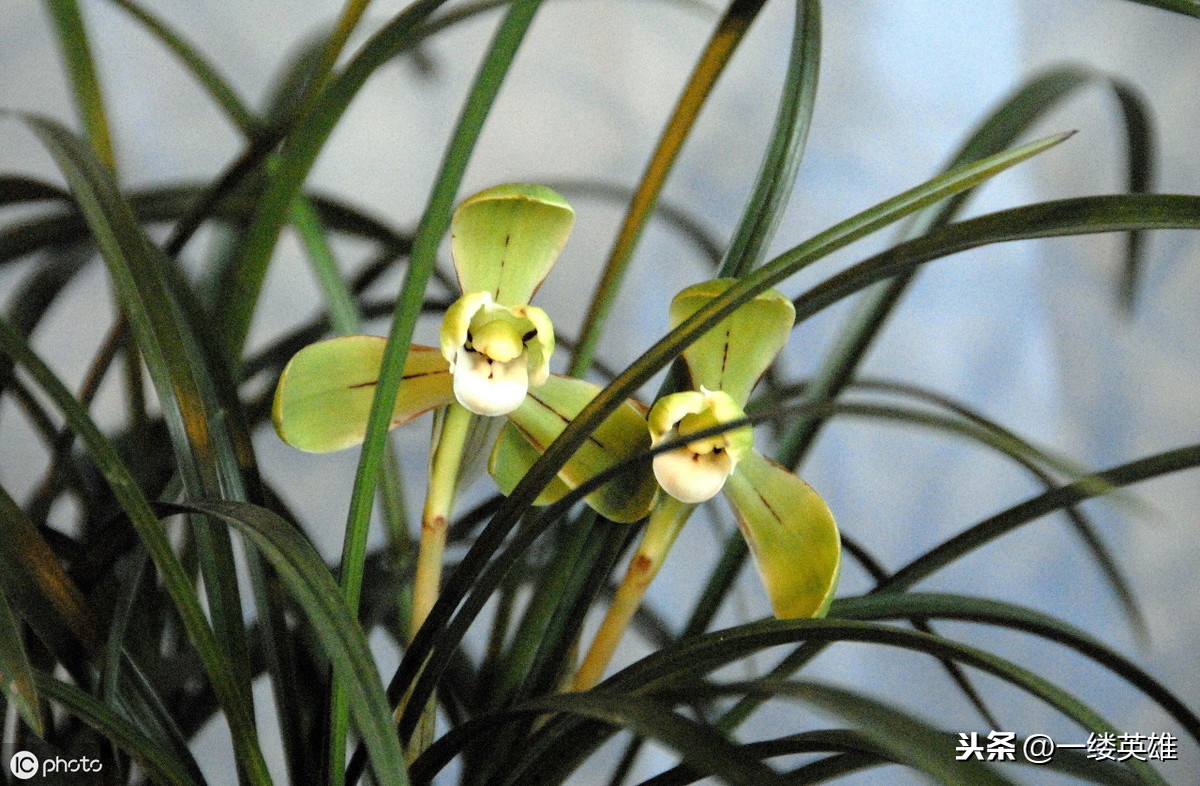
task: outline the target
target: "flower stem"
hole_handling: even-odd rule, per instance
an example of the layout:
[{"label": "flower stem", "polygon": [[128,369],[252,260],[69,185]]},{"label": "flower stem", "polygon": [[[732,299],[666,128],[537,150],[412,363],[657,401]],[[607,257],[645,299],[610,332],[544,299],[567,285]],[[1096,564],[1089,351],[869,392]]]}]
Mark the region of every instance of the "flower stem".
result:
[{"label": "flower stem", "polygon": [[663,493],[652,510],[646,530],[604,619],[571,685],[571,689],[578,691],[589,690],[600,681],[619,643],[638,608],[649,585],[657,574],[683,525],[696,505],[683,503]]},{"label": "flower stem", "polygon": [[458,403],[454,402],[446,406],[441,415],[440,429],[435,430],[433,453],[431,457],[429,483],[422,519],[422,529],[414,582],[412,614],[409,629],[414,635],[424,622],[438,596],[448,524],[466,441],[473,415]]}]

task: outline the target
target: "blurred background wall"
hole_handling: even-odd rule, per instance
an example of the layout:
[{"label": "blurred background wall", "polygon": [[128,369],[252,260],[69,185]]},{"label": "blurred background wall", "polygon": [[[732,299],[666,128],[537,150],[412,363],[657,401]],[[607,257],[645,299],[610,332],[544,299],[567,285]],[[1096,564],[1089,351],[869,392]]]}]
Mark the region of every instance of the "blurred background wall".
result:
[{"label": "blurred background wall", "polygon": [[[1184,232],[1153,234],[1136,312],[1126,316],[1117,305],[1120,243],[1112,237],[1026,242],[976,250],[925,269],[869,358],[864,374],[921,384],[962,400],[1037,443],[1088,467],[1102,468],[1200,440],[1199,239]],[[1159,191],[1196,193],[1200,184],[1200,94],[1194,89],[1200,22],[1119,0],[988,0],[966,3],[840,1],[826,4],[820,92],[808,148],[786,218],[771,248],[782,251],[829,225],[932,176],[992,105],[1045,66],[1071,62],[1123,77],[1146,94],[1158,134]],[[577,231],[538,299],[564,333],[574,334],[624,206],[579,187],[596,183],[628,189],[637,177],[716,17],[715,3],[564,1],[543,6],[474,155],[463,193],[506,180],[557,184],[577,206]],[[1060,516],[1033,523],[919,587],[1005,598],[1064,617],[1129,654],[1199,707],[1194,665],[1200,639],[1199,488],[1193,472],[1141,486],[1135,498],[1086,506],[1133,580],[1149,624],[1149,641],[1139,643],[1081,545]],[[849,419],[829,425],[801,473],[826,497],[843,527],[893,569],[960,530],[1039,491],[1020,470],[959,440],[906,428]],[[461,25],[377,75],[344,118],[310,178],[311,187],[347,200],[404,229],[415,226],[466,88],[496,21],[494,13]],[[84,5],[111,113],[122,181],[131,186],[211,177],[238,152],[238,136],[165,50],[111,3],[89,0]],[[715,92],[664,191],[663,202],[688,212],[720,243],[729,238],[754,179],[778,97],[792,26],[793,4],[776,0],[767,6]],[[338,14],[336,0],[155,0],[147,5],[195,42],[253,105],[260,106],[284,60]],[[1119,191],[1123,186],[1121,125],[1112,94],[1097,86],[1066,102],[1037,131],[1079,130],[1071,141],[987,185],[969,207],[976,213],[1037,200]],[[621,368],[666,329],[666,302],[675,291],[710,274],[702,251],[663,223],[654,225],[640,244],[600,356]],[[0,28],[0,105],[75,122],[60,59],[43,6],[34,0],[7,0]],[[954,730],[986,730],[939,669],[913,656],[844,646],[821,655],[814,674],[891,697]],[[357,452],[321,457],[296,454],[265,430],[256,439],[264,469],[332,559],[339,545]],[[1124,731],[1180,731],[1137,695],[1067,653],[1017,636],[987,633],[983,640],[1079,694]],[[77,384],[110,316],[103,267],[93,265],[37,336],[67,381]],[[256,347],[320,311],[321,299],[292,238],[284,238],[250,341]],[[662,609],[703,579],[720,536],[698,518],[651,593]],[[983,677],[978,682],[1010,732],[1052,734],[1059,742],[1082,742],[1086,734]],[[19,494],[39,478],[41,455],[14,455],[34,442],[8,405],[0,417],[5,486]],[[19,124],[7,118],[0,132],[0,170],[58,179],[51,162]],[[798,327],[785,366],[796,375],[813,368],[847,313],[839,306]],[[780,285],[790,297],[896,239],[885,231]],[[755,578],[747,576],[739,607],[725,610],[724,623],[769,612]],[[429,434],[423,421],[393,437],[422,467]],[[1184,744],[1172,776],[1194,783],[1200,752]],[[24,269],[0,269],[0,296],[6,302]],[[844,593],[871,586],[857,566],[847,565]],[[202,234],[184,254],[198,264],[215,237]],[[400,4],[380,0],[371,8],[371,30]],[[339,247],[347,270],[365,261],[365,248]],[[782,719],[768,714],[747,733],[765,733]],[[422,323],[416,340],[433,344],[437,326]],[[98,407],[114,406],[121,391],[105,390]],[[91,302],[95,317],[81,323],[79,307]],[[220,745],[220,728],[202,744]],[[640,652],[634,641],[618,657]]]}]

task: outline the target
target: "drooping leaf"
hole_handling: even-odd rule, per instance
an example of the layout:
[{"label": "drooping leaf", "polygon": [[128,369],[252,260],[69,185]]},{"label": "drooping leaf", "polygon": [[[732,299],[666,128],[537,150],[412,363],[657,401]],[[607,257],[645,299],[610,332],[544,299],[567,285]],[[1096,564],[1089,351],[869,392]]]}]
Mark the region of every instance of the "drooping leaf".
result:
[{"label": "drooping leaf", "polygon": [[827,610],[837,584],[840,565],[840,541],[835,520],[824,501],[807,483],[767,458],[752,452],[741,461],[727,482],[725,490],[732,504],[777,617],[785,619],[820,616]]},{"label": "drooping leaf", "polygon": [[504,184],[487,189],[463,201],[454,213],[451,225],[451,247],[462,293],[489,292],[497,303],[510,306],[528,303],[559,256],[574,223],[575,213],[563,197],[545,186],[526,184]]},{"label": "drooping leaf", "polygon": [[[518,482],[550,443],[561,433],[566,424],[594,398],[601,388],[589,382],[565,377],[551,376],[543,385],[530,389],[524,402],[508,418],[534,452],[509,450],[507,458],[523,462],[518,473],[512,466],[504,467],[497,480],[506,494],[517,484],[506,487],[514,478]],[[633,402],[627,401],[602,422],[558,472],[557,479],[568,488],[573,488],[602,471],[649,449],[650,439],[643,412]],[[588,504],[607,518],[619,522],[632,522],[644,517],[648,511],[657,487],[650,468],[650,462],[637,464],[587,497]]]},{"label": "drooping leaf", "polygon": [[109,439],[101,432],[85,409],[17,331],[0,318],[0,350],[22,366],[62,411],[68,425],[78,436],[144,543],[162,578],[162,583],[178,610],[180,620],[202,663],[232,728],[242,730],[242,738],[234,735],[239,757],[250,774],[250,781],[257,784],[269,783],[269,775],[254,734],[251,709],[238,688],[227,646],[219,641],[210,626],[190,577],[174,552],[168,539],[137,482]]},{"label": "drooping leaf", "polygon": [[155,742],[126,717],[76,686],[61,681],[49,675],[38,673],[36,677],[39,690],[46,699],[62,705],[70,713],[98,732],[106,739],[129,754],[155,783],[189,786],[199,783],[188,764],[175,758],[170,751]]},{"label": "drooping leaf", "polygon": [[[437,656],[430,660],[431,651],[454,650],[470,619],[479,613],[499,577],[481,576],[487,561],[505,541],[532,500],[598,424],[694,340],[749,299],[811,263],[927,205],[975,185],[1066,139],[1068,135],[1058,135],[952,171],[862,212],[799,245],[754,272],[707,305],[644,352],[567,425],[492,518],[491,523],[478,536],[456,572],[463,579],[450,578],[429,617],[435,621],[414,639],[388,689],[400,694],[416,683],[412,695],[418,703],[428,697],[439,671]],[[851,275],[852,282],[838,276],[802,297],[806,317],[884,277],[902,272],[876,261]],[[1126,210],[1126,218],[1161,226],[1170,218],[1181,224],[1200,226],[1195,216],[1161,215],[1144,205]],[[472,600],[466,597],[474,591],[481,593]],[[908,262],[914,267],[928,258]],[[406,734],[412,727],[402,722]],[[1059,235],[1071,231],[1062,226]]]},{"label": "drooping leaf", "polygon": [[[357,335],[340,337],[312,344],[295,355],[282,372],[271,412],[279,436],[291,446],[310,452],[331,452],[362,443],[378,377],[386,340],[375,336]],[[393,411],[391,426],[401,424],[424,412],[453,400],[452,380],[446,362],[438,349],[413,345],[405,365],[403,378]]]},{"label": "drooping leaf", "polygon": [[58,558],[36,527],[4,488],[0,488],[0,581],[0,591],[5,593],[42,639],[54,649],[82,645],[90,650],[95,646],[99,637],[91,608],[77,586],[67,574]]},{"label": "drooping leaf", "polygon": [[[795,311],[790,301],[775,290],[766,290],[741,306],[732,314],[719,322],[682,353],[696,390],[702,385],[710,390],[720,390],[730,395],[738,405],[744,406],[752,389],[785,344],[793,326]],[[670,306],[670,324],[673,329],[710,300],[724,292],[734,283],[734,279],[715,279],[691,286],[676,295]]]}]

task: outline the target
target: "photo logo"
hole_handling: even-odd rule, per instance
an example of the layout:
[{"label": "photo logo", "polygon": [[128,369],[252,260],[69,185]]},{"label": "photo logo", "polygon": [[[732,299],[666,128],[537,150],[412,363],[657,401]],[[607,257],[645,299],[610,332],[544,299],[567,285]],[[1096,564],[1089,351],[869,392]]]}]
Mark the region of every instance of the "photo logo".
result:
[{"label": "photo logo", "polygon": [[10,772],[17,778],[24,780],[31,778],[38,773],[40,764],[38,757],[32,753],[25,751],[19,751],[10,758],[9,763]]}]

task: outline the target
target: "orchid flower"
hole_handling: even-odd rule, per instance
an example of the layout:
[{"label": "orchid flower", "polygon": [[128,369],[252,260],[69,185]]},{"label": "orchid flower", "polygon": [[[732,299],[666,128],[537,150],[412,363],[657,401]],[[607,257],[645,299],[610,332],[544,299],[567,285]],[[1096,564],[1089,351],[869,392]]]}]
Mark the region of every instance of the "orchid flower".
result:
[{"label": "orchid flower", "polygon": [[[574,212],[562,197],[546,187],[514,183],[488,189],[465,200],[456,211],[451,226],[451,249],[462,295],[446,312],[440,331],[440,348],[411,345],[391,418],[392,428],[432,409],[457,404],[474,414],[508,417],[490,466],[509,492],[538,454],[534,445],[544,446],[555,437],[554,427],[575,416],[599,389],[590,383],[549,375],[549,361],[554,348],[554,328],[543,310],[527,305],[556,259],[572,227]],[[273,419],[278,435],[290,445],[309,452],[329,452],[355,446],[363,440],[386,342],[381,336],[354,335],[317,342],[296,353],[282,373],[274,398]],[[591,442],[565,463],[551,489],[566,491],[606,468],[645,451],[649,445],[644,408],[627,401],[599,427],[607,436],[601,449]],[[657,487],[640,472],[630,472],[590,494],[586,501],[607,518],[628,522],[644,518]],[[447,408],[451,423],[441,423],[439,446],[456,416]]]},{"label": "orchid flower", "polygon": [[[641,599],[694,507],[723,491],[730,501],[777,618],[803,618],[823,615],[832,599],[840,566],[840,541],[835,520],[822,499],[804,481],[753,449],[754,435],[750,426],[737,426],[716,435],[701,437],[653,457],[653,473],[662,489],[636,553],[574,681],[574,689],[589,689],[599,681]],[[740,420],[752,389],[786,343],[795,319],[791,301],[772,289],[747,302],[702,335],[682,353],[692,389],[664,396],[651,408],[647,422],[653,446],[687,439],[688,435]],[[672,329],[735,283],[732,279],[716,279],[687,288],[672,299],[670,319]]]}]

